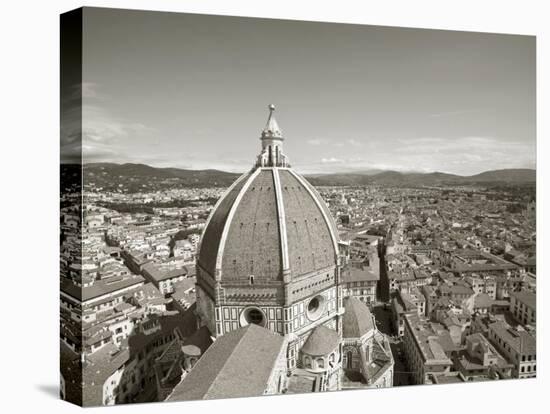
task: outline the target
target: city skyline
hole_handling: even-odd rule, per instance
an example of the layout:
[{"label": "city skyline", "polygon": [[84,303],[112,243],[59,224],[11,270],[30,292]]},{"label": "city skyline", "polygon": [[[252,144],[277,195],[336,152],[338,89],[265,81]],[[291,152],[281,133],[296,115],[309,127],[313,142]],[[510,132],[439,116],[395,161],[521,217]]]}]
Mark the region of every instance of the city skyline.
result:
[{"label": "city skyline", "polygon": [[272,102],[277,108],[276,115],[285,136],[285,148],[292,165],[303,174],[362,171],[371,169],[426,172],[438,171],[468,176],[492,169],[536,168],[535,119],[535,37],[524,36],[216,16],[93,9],[85,16],[83,49],[82,116],[82,142],[83,162],[143,163],[153,166],[240,172],[248,170],[260,148],[259,137],[266,120],[265,107]]}]

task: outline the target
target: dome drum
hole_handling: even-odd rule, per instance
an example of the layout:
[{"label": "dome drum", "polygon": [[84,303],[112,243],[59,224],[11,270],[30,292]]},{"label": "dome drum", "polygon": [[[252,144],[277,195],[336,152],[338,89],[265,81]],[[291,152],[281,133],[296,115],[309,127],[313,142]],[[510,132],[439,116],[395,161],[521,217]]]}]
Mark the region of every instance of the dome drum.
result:
[{"label": "dome drum", "polygon": [[335,369],[340,361],[340,347],[341,339],[337,332],[323,325],[320,325],[314,329],[307,339],[301,350],[301,358],[303,367],[308,370],[315,372]]}]

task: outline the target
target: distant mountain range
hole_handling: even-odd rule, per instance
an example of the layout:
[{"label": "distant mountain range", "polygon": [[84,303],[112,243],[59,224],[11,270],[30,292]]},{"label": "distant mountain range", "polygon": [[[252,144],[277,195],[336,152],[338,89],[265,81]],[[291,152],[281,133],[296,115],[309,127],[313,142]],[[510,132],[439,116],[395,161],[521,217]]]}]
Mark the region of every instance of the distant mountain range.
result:
[{"label": "distant mountain range", "polygon": [[83,165],[83,176],[85,182],[95,182],[97,186],[103,186],[116,183],[117,182],[124,183],[128,181],[147,184],[147,180],[162,181],[173,181],[181,186],[190,187],[201,187],[216,186],[225,187],[231,185],[240,174],[221,171],[213,169],[201,170],[194,170],[174,168],[158,168],[142,164],[138,164],[128,163],[124,164],[108,163],[91,163]]},{"label": "distant mountain range", "polygon": [[410,172],[385,171],[374,173],[343,173],[319,175],[308,177],[312,184],[317,185],[360,185],[371,184],[394,185],[422,185],[455,184],[490,183],[515,183],[513,184],[536,182],[536,170],[530,169],[503,169],[483,172],[472,176],[463,176],[439,172],[426,173]]},{"label": "distant mountain range", "polygon": [[[438,172],[428,173],[371,170],[350,173],[314,174],[305,176],[313,185],[352,185],[380,184],[385,185],[414,185],[461,184],[484,183],[500,183],[507,184],[534,183],[536,179],[536,171],[532,169],[504,169],[488,171],[470,176],[463,176]],[[196,187],[220,186],[225,187],[230,185],[240,174],[221,171],[212,169],[202,170],[194,170],[174,168],[157,168],[142,164],[90,163],[83,166],[83,174],[85,182],[94,182],[96,186],[109,186],[120,183],[132,182],[137,184],[142,182],[144,187],[149,180],[155,181],[172,182],[181,186]]]}]

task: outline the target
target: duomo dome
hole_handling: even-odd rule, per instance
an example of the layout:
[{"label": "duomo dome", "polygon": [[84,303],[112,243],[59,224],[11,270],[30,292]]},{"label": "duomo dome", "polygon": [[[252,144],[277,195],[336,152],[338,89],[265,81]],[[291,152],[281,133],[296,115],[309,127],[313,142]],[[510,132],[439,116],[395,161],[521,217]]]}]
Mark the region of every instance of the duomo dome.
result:
[{"label": "duomo dome", "polygon": [[197,311],[202,324],[207,325],[213,336],[219,336],[252,323],[259,325],[296,341],[297,349],[301,347],[313,329],[318,326],[340,331],[338,316],[342,313],[342,302],[339,288],[338,235],[334,221],[324,201],[310,183],[291,168],[283,149],[283,135],[274,116],[274,106],[270,105],[269,117],[260,137],[261,150],[252,169],[238,178],[217,203],[208,220],[203,235],[197,262]]},{"label": "duomo dome", "polygon": [[197,321],[198,332],[207,332],[213,342],[173,391],[169,399],[200,399],[338,390],[345,386],[353,388],[387,386],[392,384],[393,360],[388,342],[377,330],[372,316],[366,305],[358,300],[344,299],[340,277],[341,267],[336,226],[324,201],[314,188],[301,176],[292,170],[283,149],[283,135],[273,115],[274,107],[270,104],[268,121],[261,133],[261,150],[252,169],[238,178],[220,199],[210,215],[203,234],[197,261],[196,306],[193,311]]}]

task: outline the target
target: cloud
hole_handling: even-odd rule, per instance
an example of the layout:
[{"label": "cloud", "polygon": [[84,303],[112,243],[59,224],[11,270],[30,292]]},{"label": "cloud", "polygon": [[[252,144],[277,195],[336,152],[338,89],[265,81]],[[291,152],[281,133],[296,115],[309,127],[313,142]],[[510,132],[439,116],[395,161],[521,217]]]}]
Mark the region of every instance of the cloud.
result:
[{"label": "cloud", "polygon": [[416,155],[436,155],[440,157],[450,157],[475,160],[480,160],[491,159],[498,155],[502,155],[506,154],[510,156],[535,155],[535,147],[531,143],[512,141],[505,141],[491,137],[484,137],[468,136],[451,139],[446,139],[430,137],[397,140],[398,146],[393,150],[398,153],[404,153]]},{"label": "cloud", "polygon": [[87,82],[83,82],[81,85],[81,93],[83,98],[93,98],[97,99],[101,97],[97,90],[98,89],[98,85],[97,83]]},{"label": "cloud", "polygon": [[62,99],[64,103],[80,102],[86,99],[102,99],[106,97],[98,92],[99,87],[97,83],[89,82],[83,82],[81,83],[77,83],[72,85],[68,88],[68,92],[63,99]]},{"label": "cloud", "polygon": [[436,118],[457,116],[466,114],[477,113],[489,110],[489,108],[474,108],[470,109],[458,110],[451,111],[447,111],[430,114],[429,117]]},{"label": "cloud", "polygon": [[346,162],[342,159],[337,158],[333,157],[329,157],[331,158],[322,158],[321,161],[322,164],[330,164],[339,163],[343,163]]},{"label": "cloud", "polygon": [[412,165],[417,170],[441,171],[468,175],[492,169],[531,167],[535,164],[536,155],[535,146],[530,142],[507,141],[491,137],[468,136],[451,139],[446,139],[435,137],[424,137],[398,140],[393,149],[377,155],[384,160],[393,157],[394,162],[398,162],[404,165]]},{"label": "cloud", "polygon": [[[339,150],[338,154],[331,154],[330,148],[317,159],[295,159],[294,165],[301,171],[310,173],[327,172],[327,168],[332,172],[349,172],[374,169],[399,171],[404,172],[432,172],[437,171],[465,175],[470,175],[489,170],[509,168],[535,168],[536,162],[536,151],[533,143],[504,140],[493,137],[473,136],[466,136],[452,139],[436,137],[426,137],[379,140],[369,140],[362,148],[346,141],[350,145],[348,149]],[[359,141],[353,144],[363,144]]]},{"label": "cloud", "polygon": [[354,139],[349,139],[345,141],[350,145],[354,147],[362,147],[363,145],[362,143]]},{"label": "cloud", "polygon": [[323,145],[323,144],[325,140],[317,139],[310,139],[305,142],[310,145],[317,146]]},{"label": "cloud", "polygon": [[119,118],[97,105],[85,104],[82,109],[82,123],[83,139],[87,139],[98,142],[111,141],[113,144],[118,138],[129,137],[133,135],[153,132],[154,130],[141,123],[132,122]]},{"label": "cloud", "polygon": [[71,97],[63,102],[63,123],[61,127],[61,149],[62,159],[74,158],[81,155],[86,162],[93,161],[127,161],[128,157],[129,147],[134,141],[154,138],[155,130],[142,123],[130,121],[109,111],[102,102],[110,97],[99,92],[99,84],[87,82],[73,86]]},{"label": "cloud", "polygon": [[119,162],[124,160],[124,158],[121,153],[120,153],[112,147],[103,145],[92,144],[88,144],[82,143],[82,157],[84,162],[104,161],[121,160]]},{"label": "cloud", "polygon": [[355,139],[331,139],[313,138],[315,139],[310,139],[305,142],[308,144],[314,146],[319,146],[334,147],[341,148],[347,146],[345,145],[356,147],[362,147],[363,145],[361,142]]}]

